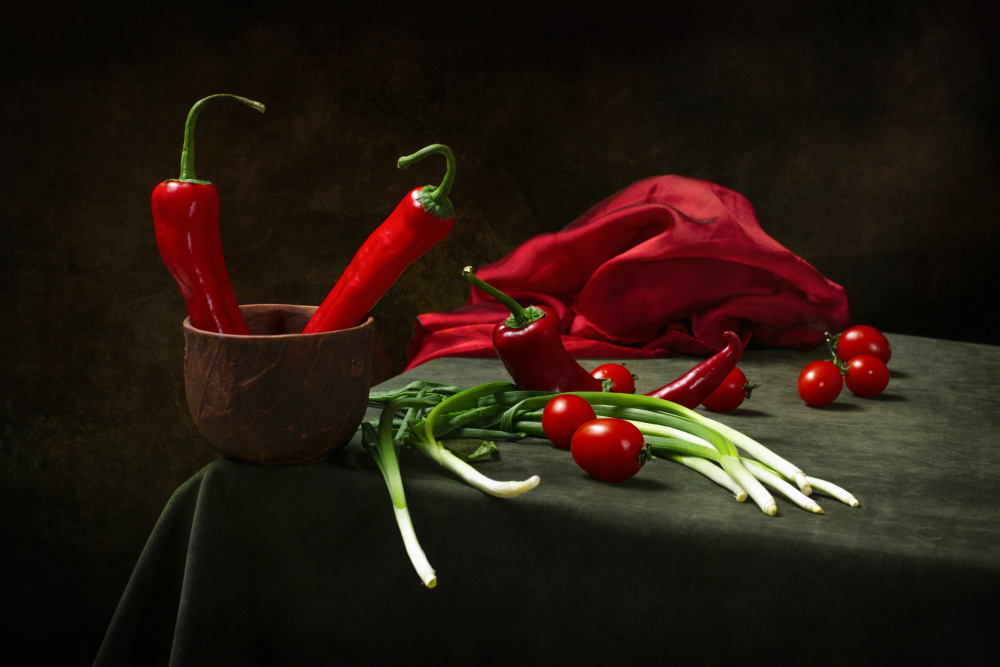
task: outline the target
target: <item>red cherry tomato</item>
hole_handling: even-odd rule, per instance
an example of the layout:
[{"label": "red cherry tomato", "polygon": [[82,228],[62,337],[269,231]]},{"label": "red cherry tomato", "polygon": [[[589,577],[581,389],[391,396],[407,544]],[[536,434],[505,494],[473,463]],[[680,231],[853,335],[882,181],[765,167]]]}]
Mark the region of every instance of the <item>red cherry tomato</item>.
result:
[{"label": "red cherry tomato", "polygon": [[734,410],[742,404],[744,400],[750,396],[751,391],[759,385],[748,381],[744,373],[738,368],[734,368],[715,391],[701,403],[708,410],[719,412],[726,412]]},{"label": "red cherry tomato", "polygon": [[890,378],[890,373],[885,363],[878,357],[868,354],[863,354],[853,357],[847,364],[847,374],[843,380],[852,393],[861,397],[871,397],[882,393],[888,385]]},{"label": "red cherry tomato", "polygon": [[883,334],[874,327],[867,325],[857,325],[846,329],[836,340],[836,352],[840,360],[846,362],[861,354],[867,354],[875,356],[887,364],[891,357],[891,350],[889,342]]},{"label": "red cherry tomato", "polygon": [[545,436],[558,447],[565,449],[570,449],[572,438],[578,427],[596,417],[593,407],[584,399],[574,394],[561,394],[550,399],[543,410],[542,425]]},{"label": "red cherry tomato", "polygon": [[798,379],[798,391],[800,396],[808,405],[816,407],[827,405],[837,398],[843,389],[843,375],[840,369],[832,361],[820,360],[808,364],[801,372]]},{"label": "red cherry tomato", "polygon": [[635,376],[623,365],[615,363],[608,363],[595,368],[591,373],[593,377],[600,379],[611,379],[611,391],[619,393],[635,393]]},{"label": "red cherry tomato", "polygon": [[638,472],[649,457],[649,450],[639,429],[630,422],[615,418],[599,418],[587,422],[578,428],[572,438],[571,453],[578,465],[591,476],[603,481],[612,482],[620,482],[631,478]]}]

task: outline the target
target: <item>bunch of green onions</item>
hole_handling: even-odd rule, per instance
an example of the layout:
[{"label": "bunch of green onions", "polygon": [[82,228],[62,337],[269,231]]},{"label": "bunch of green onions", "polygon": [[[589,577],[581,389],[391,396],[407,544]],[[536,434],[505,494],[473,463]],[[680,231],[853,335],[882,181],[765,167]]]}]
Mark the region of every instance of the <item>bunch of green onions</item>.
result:
[{"label": "bunch of green onions", "polygon": [[[469,461],[496,450],[495,441],[517,441],[527,437],[546,438],[540,421],[545,406],[555,393],[521,390],[509,382],[489,383],[466,389],[442,383],[415,381],[399,389],[370,393],[369,401],[384,406],[378,422],[361,424],[363,445],[374,456],[389,488],[405,547],[420,577],[429,588],[435,585],[436,577],[416,539],[403,492],[397,450],[410,445],[475,488],[498,497],[514,497],[534,488],[539,482],[537,475],[522,481],[495,481],[478,472]],[[766,516],[777,515],[777,505],[768,487],[809,512],[824,512],[811,495],[814,489],[853,507],[860,504],[850,492],[828,481],[813,477],[750,437],[700,413],[671,402],[648,396],[608,392],[575,392],[592,405],[598,417],[613,417],[628,420],[638,427],[655,456],[680,463],[732,492],[740,503],[751,497]],[[482,440],[480,449],[470,456],[449,445],[449,440]]]}]

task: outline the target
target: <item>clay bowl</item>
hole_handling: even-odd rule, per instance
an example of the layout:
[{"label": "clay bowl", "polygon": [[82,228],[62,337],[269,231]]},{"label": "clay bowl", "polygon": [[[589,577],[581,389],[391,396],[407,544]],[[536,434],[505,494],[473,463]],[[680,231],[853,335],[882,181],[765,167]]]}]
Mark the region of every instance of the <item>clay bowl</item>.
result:
[{"label": "clay bowl", "polygon": [[226,458],[262,465],[303,465],[318,462],[351,441],[366,413],[370,380],[373,318],[353,329],[317,334],[300,334],[316,307],[289,305],[260,304],[240,306],[251,336],[223,335],[196,330],[187,318],[183,323],[185,342],[184,369],[188,407],[199,429],[214,448]]}]

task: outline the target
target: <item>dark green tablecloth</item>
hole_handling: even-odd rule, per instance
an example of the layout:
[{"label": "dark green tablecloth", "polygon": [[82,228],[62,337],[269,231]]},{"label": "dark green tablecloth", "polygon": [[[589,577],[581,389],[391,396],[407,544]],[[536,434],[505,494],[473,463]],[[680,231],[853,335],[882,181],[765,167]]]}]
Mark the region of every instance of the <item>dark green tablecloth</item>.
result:
[{"label": "dark green tablecloth", "polygon": [[[991,641],[1000,582],[1000,453],[1000,348],[891,335],[893,380],[883,397],[862,400],[847,393],[826,409],[807,408],[797,397],[794,380],[804,364],[823,352],[747,351],[740,367],[763,385],[739,411],[720,417],[817,476],[847,487],[862,503],[857,509],[820,496],[825,515],[812,515],[778,497],[779,516],[767,517],[750,501],[742,504],[700,475],[669,461],[654,461],[629,482],[613,485],[590,480],[566,453],[538,440],[502,444],[499,458],[476,466],[498,480],[541,476],[539,487],[516,499],[497,499],[470,488],[415,452],[403,453],[402,466],[414,526],[440,582],[434,590],[423,589],[405,554],[382,477],[356,441],[325,463],[299,468],[265,468],[224,461],[212,462],[177,490],[155,527],[108,630],[97,665],[287,665],[386,664],[393,659],[459,664],[626,664],[653,660],[678,664],[844,663],[879,664],[917,658],[947,660],[973,656]],[[497,360],[438,360],[381,385],[388,389],[418,378],[468,385],[507,378]],[[691,367],[690,358],[630,362],[642,392],[657,387]]]}]

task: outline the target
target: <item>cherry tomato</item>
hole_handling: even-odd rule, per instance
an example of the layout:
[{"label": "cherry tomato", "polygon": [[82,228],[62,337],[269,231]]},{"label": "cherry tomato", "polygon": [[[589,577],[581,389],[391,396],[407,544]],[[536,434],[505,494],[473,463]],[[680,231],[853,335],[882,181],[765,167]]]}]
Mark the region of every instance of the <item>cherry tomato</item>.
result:
[{"label": "cherry tomato", "polygon": [[734,368],[715,391],[701,403],[708,410],[719,412],[729,412],[740,406],[745,399],[750,397],[752,390],[760,385],[748,381],[744,373],[738,368]]},{"label": "cherry tomato", "polygon": [[846,364],[847,372],[844,381],[850,391],[856,395],[863,397],[871,397],[880,394],[888,385],[890,378],[890,374],[886,364],[878,357],[868,354],[861,354],[854,357]]},{"label": "cherry tomato", "polygon": [[600,379],[610,379],[612,383],[610,391],[620,393],[635,393],[635,376],[624,365],[615,363],[608,363],[595,368],[591,373],[593,377]]},{"label": "cherry tomato", "polygon": [[891,350],[889,342],[883,334],[874,327],[867,325],[856,325],[847,329],[837,338],[836,345],[837,355],[844,363],[861,354],[867,354],[875,356],[887,364],[891,357]]},{"label": "cherry tomato", "polygon": [[615,418],[599,418],[587,422],[578,428],[572,438],[571,453],[578,465],[591,476],[603,481],[612,482],[621,482],[634,476],[649,458],[649,450],[639,429],[630,422]]},{"label": "cherry tomato", "polygon": [[561,394],[550,399],[543,410],[542,425],[545,435],[558,447],[565,449],[570,448],[573,435],[578,427],[596,417],[593,407],[584,399],[574,394]]},{"label": "cherry tomato", "polygon": [[836,364],[827,360],[819,360],[808,364],[801,372],[798,379],[798,393],[808,405],[817,407],[827,405],[837,398],[843,389],[843,374]]}]

